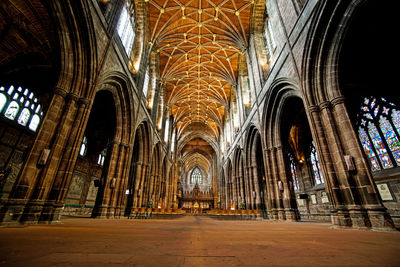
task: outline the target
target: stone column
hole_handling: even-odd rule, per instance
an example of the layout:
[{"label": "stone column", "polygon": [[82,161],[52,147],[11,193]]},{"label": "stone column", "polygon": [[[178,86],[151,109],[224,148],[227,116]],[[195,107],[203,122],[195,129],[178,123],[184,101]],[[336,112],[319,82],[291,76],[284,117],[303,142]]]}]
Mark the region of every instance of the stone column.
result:
[{"label": "stone column", "polygon": [[276,202],[276,207],[277,215],[279,220],[286,220],[285,211],[285,207],[283,199],[283,193],[282,193],[284,190],[283,183],[280,176],[281,175],[280,170],[279,164],[279,160],[277,157],[277,149],[278,148],[274,147],[271,150],[270,156],[271,162],[271,171],[272,187],[274,191],[274,198]]},{"label": "stone column", "polygon": [[391,229],[395,227],[390,216],[387,212],[380,198],[368,164],[365,158],[356,132],[353,127],[346,108],[343,97],[339,97],[331,100],[331,111],[336,123],[338,134],[342,143],[343,151],[343,155],[347,155],[354,159],[356,170],[352,171],[348,169],[343,156],[341,160],[343,163],[347,175],[348,183],[354,193],[355,197],[354,201],[361,206],[354,211],[350,210],[350,216],[353,222],[353,226],[357,225],[370,227],[378,229]]},{"label": "stone column", "polygon": [[283,204],[285,212],[285,217],[287,220],[298,221],[299,215],[297,208],[296,198],[290,176],[287,172],[287,168],[286,168],[283,154],[282,147],[276,147],[276,154],[279,172],[280,181],[282,182],[283,186],[283,192],[282,196]]},{"label": "stone column", "polygon": [[235,207],[236,209],[238,204],[237,201],[237,190],[236,177],[234,176],[232,176],[232,200],[231,200],[233,203]]},{"label": "stone column", "polygon": [[[62,125],[68,115],[75,112],[75,107],[70,109],[65,109],[65,105],[72,106],[72,98],[67,98],[67,91],[62,88],[56,88],[47,112],[31,149],[11,192],[8,201],[3,206],[0,212],[0,221],[4,224],[14,224],[20,222],[36,223],[39,219],[51,184],[50,180],[54,178],[54,173],[57,167],[49,172],[49,167],[51,163],[55,164],[61,155],[60,154],[65,143],[58,143],[59,138],[54,138],[62,129],[66,129],[72,125]],[[44,148],[51,151],[45,166],[37,166],[38,160]],[[57,154],[58,158],[53,158],[53,154]],[[65,137],[61,140],[65,141]],[[65,127],[58,127],[61,125]]]},{"label": "stone column", "polygon": [[318,153],[320,161],[321,167],[327,169],[324,173],[325,183],[325,188],[326,186],[328,196],[332,205],[331,212],[331,217],[333,225],[344,226],[351,226],[351,221],[349,215],[344,205],[344,202],[338,179],[330,153],[329,147],[320,116],[320,108],[317,106],[309,106],[310,122],[310,126],[313,131],[315,135],[314,139],[319,141],[315,143],[319,146],[319,153]]},{"label": "stone column", "polygon": [[260,186],[259,183],[257,166],[254,166],[250,167],[250,170],[253,174],[253,179],[254,187],[256,194],[255,205],[255,209],[260,210],[262,210],[266,207],[263,207],[261,199],[261,195],[260,191],[262,191],[263,189],[260,190]]},{"label": "stone column", "polygon": [[72,177],[73,172],[79,151],[87,120],[89,116],[90,112],[87,99],[83,98],[78,98],[73,95],[69,95],[71,102],[75,102],[75,104],[78,108],[73,116],[67,119],[71,122],[67,141],[63,150],[62,158],[60,159],[59,166],[54,178],[51,189],[49,188],[48,198],[40,218],[40,221],[45,222],[59,222],[62,214],[65,199],[67,195]]},{"label": "stone column", "polygon": [[[393,223],[381,202],[379,197],[367,163],[362,153],[358,138],[349,118],[344,103],[344,97],[339,97],[329,102],[327,101],[322,103],[317,107],[314,106],[309,109],[311,116],[312,125],[315,130],[316,139],[316,146],[324,173],[326,187],[332,203],[332,223],[337,226],[350,226],[360,228],[366,228],[393,229]],[[348,155],[355,159],[356,170],[349,170],[344,159],[344,155]]]},{"label": "stone column", "polygon": [[251,172],[249,171],[249,167],[246,166],[244,172],[245,181],[246,189],[246,195],[247,209],[253,209],[254,205],[254,200],[252,186],[252,181]]},{"label": "stone column", "polygon": [[125,192],[128,187],[129,172],[130,168],[129,164],[130,160],[130,147],[128,144],[122,143],[120,145],[120,151],[121,149],[123,155],[123,159],[121,160],[120,173],[119,177],[121,178],[117,180],[116,189],[115,188],[116,192],[115,202],[114,206],[116,207],[115,210],[115,217],[119,217],[123,215],[123,211],[125,206],[125,200],[127,197],[125,193]]},{"label": "stone column", "polygon": [[274,170],[274,166],[272,157],[273,151],[272,149],[266,149],[265,153],[266,155],[266,162],[265,160],[266,168],[266,182],[268,185],[267,191],[268,193],[268,207],[270,218],[274,220],[278,220],[279,219],[278,212],[280,202],[279,199],[279,192],[277,187],[277,183],[275,175],[273,171]]},{"label": "stone column", "polygon": [[143,192],[141,186],[140,188],[142,176],[142,171],[143,163],[139,162],[137,162],[136,165],[136,176],[135,181],[134,192],[130,192],[133,194],[133,203],[132,207],[136,208],[140,206],[138,204],[139,202],[139,198]]}]

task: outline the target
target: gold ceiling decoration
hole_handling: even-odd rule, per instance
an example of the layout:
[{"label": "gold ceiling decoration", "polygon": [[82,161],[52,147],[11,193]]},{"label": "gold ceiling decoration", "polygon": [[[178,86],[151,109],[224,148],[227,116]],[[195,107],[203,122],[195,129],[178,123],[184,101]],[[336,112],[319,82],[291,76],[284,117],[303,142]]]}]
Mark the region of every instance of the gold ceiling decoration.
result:
[{"label": "gold ceiling decoration", "polygon": [[224,0],[213,1],[205,0],[190,1],[154,0],[149,0],[149,8],[151,29],[149,47],[160,54],[160,65],[161,81],[166,86],[168,106],[177,123],[178,134],[182,132],[191,123],[203,123],[211,128],[216,136],[219,134],[229,102],[231,89],[236,85],[239,55],[245,51],[248,45],[250,12],[252,1]]}]

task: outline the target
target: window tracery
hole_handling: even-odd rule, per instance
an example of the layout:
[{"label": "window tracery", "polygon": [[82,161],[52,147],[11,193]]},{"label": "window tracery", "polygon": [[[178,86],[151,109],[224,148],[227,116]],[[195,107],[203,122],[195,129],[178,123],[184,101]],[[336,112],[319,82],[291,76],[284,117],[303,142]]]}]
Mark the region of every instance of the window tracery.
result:
[{"label": "window tracery", "polygon": [[293,155],[290,153],[288,154],[289,158],[291,173],[293,184],[295,190],[299,190],[300,189],[299,184],[299,182],[296,170],[295,161]]},{"label": "window tracery", "polygon": [[271,59],[273,55],[273,53],[276,47],[276,43],[273,31],[271,25],[270,19],[268,14],[266,13],[265,17],[264,26],[264,36],[266,41],[268,54],[268,58]]},{"label": "window tracery", "polygon": [[322,170],[320,166],[319,158],[316,150],[314,141],[312,141],[310,147],[310,159],[311,163],[312,171],[315,181],[316,184],[323,184],[324,182],[323,176],[322,174]]},{"label": "window tracery", "polygon": [[145,76],[144,75],[143,90],[143,95],[146,99],[147,98],[147,94],[149,85],[149,77],[150,79],[149,74],[150,76],[149,71],[149,65],[146,69]]},{"label": "window tracery", "polygon": [[127,54],[128,56],[131,53],[134,39],[135,37],[134,25],[135,25],[134,9],[134,5],[130,1],[126,1],[125,5],[123,6],[117,27],[117,32],[119,36]]},{"label": "window tracery", "polygon": [[105,148],[98,156],[98,159],[97,164],[101,166],[104,166],[104,163],[107,151]]},{"label": "window tracery", "polygon": [[33,92],[28,89],[22,89],[22,87],[15,88],[14,86],[10,86],[7,91],[4,87],[0,87],[0,113],[6,118],[12,121],[16,121],[16,123],[24,127],[28,127],[29,130],[36,132],[41,121],[43,117],[43,112],[38,100],[35,96]]},{"label": "window tracery", "polygon": [[199,169],[199,168],[196,167],[193,171],[191,175],[191,183],[194,184],[202,184],[202,175]]},{"label": "window tracery", "polygon": [[372,97],[365,97],[361,106],[357,121],[358,131],[359,138],[365,153],[371,165],[371,170],[375,172],[383,169],[387,169],[400,166],[400,112],[397,106],[393,103],[384,98],[379,98],[370,96]]}]

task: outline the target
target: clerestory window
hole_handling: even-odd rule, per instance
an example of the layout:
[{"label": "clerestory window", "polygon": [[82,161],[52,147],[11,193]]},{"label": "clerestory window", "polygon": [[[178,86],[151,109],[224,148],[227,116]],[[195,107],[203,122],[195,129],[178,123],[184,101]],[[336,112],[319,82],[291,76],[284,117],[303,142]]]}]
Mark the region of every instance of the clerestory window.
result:
[{"label": "clerestory window", "polygon": [[272,57],[275,49],[276,49],[276,43],[273,31],[271,26],[271,22],[269,17],[268,14],[266,14],[264,24],[264,35],[266,42],[267,46],[268,58],[270,61]]},{"label": "clerestory window", "polygon": [[127,54],[128,56],[131,53],[135,36],[134,26],[135,24],[134,8],[134,4],[130,1],[126,1],[125,5],[123,6],[117,27],[117,32],[119,36]]},{"label": "clerestory window", "polygon": [[84,136],[82,141],[79,153],[79,155],[83,157],[86,156],[87,152],[87,140],[86,136]]}]

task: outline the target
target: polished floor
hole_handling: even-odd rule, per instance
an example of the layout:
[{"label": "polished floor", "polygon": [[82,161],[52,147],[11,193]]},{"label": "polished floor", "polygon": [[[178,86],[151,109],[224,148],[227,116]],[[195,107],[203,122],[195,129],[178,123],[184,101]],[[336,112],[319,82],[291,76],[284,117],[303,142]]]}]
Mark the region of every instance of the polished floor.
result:
[{"label": "polished floor", "polygon": [[383,232],[359,230],[345,230],[331,229],[329,224],[261,221],[223,221],[202,217],[188,216],[183,218],[172,220],[130,220],[126,219],[112,220],[77,218],[66,218],[60,225],[0,228],[0,265],[5,266],[208,266],[279,266],[283,265],[300,266],[400,266],[400,232]]}]

